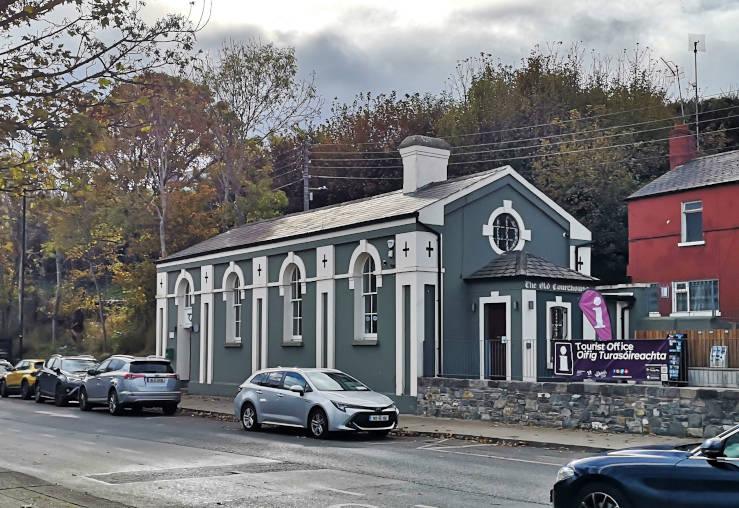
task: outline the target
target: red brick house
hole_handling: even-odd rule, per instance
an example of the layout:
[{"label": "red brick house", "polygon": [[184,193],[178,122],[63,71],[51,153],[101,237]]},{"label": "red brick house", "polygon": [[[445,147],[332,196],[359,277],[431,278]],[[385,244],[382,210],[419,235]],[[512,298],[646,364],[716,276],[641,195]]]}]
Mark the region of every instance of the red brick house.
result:
[{"label": "red brick house", "polygon": [[635,285],[642,283],[651,284],[658,293],[652,295],[648,315],[658,321],[663,318],[666,326],[679,324],[681,328],[703,329],[718,326],[720,321],[739,321],[739,150],[699,158],[695,158],[694,139],[686,127],[678,125],[671,135],[670,146],[671,170],[628,197],[629,245],[628,274]]}]

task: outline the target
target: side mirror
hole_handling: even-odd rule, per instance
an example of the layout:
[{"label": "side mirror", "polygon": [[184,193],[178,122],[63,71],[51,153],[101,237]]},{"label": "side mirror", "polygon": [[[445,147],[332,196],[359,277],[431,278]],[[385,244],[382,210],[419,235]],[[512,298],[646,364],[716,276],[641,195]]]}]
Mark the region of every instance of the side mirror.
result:
[{"label": "side mirror", "polygon": [[87,372],[88,375],[93,376],[97,375],[97,373],[98,373],[96,369],[88,369]]},{"label": "side mirror", "polygon": [[57,375],[61,374],[61,369],[59,368],[55,368],[54,371]]},{"label": "side mirror", "polygon": [[723,443],[721,439],[715,438],[711,438],[704,441],[701,446],[700,450],[702,455],[708,458],[717,458],[723,456]]},{"label": "side mirror", "polygon": [[305,391],[304,387],[299,385],[293,385],[290,389],[290,391],[298,393],[302,396],[304,395]]}]

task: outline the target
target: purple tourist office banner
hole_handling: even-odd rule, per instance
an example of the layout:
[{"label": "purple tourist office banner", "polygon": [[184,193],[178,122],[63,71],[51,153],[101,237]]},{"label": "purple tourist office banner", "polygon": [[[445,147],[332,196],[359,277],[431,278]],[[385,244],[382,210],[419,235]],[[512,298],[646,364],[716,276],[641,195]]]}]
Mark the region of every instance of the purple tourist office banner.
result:
[{"label": "purple tourist office banner", "polygon": [[668,363],[669,341],[663,339],[659,340],[635,340],[602,342],[598,341],[558,341],[554,343],[554,375],[568,378],[573,381],[588,379],[603,381],[628,380],[641,381],[668,381]]},{"label": "purple tourist office banner", "polygon": [[610,341],[612,337],[611,325],[609,316],[605,301],[601,294],[594,290],[589,289],[583,292],[579,301],[579,306],[584,315],[594,329],[599,339],[603,341]]}]

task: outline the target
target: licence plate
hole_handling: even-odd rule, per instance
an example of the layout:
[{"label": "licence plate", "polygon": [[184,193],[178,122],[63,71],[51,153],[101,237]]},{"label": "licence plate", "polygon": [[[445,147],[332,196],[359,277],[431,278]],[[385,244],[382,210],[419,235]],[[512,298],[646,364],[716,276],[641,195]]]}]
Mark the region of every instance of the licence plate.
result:
[{"label": "licence plate", "polygon": [[370,415],[369,417],[369,421],[372,422],[382,422],[389,421],[389,415]]},{"label": "licence plate", "polygon": [[162,378],[155,378],[149,377],[151,378],[146,378],[146,381],[149,383],[164,383],[166,379]]}]

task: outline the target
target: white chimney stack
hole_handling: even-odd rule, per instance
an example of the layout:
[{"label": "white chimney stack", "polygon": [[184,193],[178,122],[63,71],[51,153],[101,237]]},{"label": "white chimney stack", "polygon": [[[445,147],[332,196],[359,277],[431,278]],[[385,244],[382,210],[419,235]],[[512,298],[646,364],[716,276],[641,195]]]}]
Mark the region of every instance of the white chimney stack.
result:
[{"label": "white chimney stack", "polygon": [[411,193],[431,183],[445,181],[447,177],[447,167],[451,146],[443,139],[417,135],[406,137],[399,146],[399,150],[403,163],[403,193]]}]

